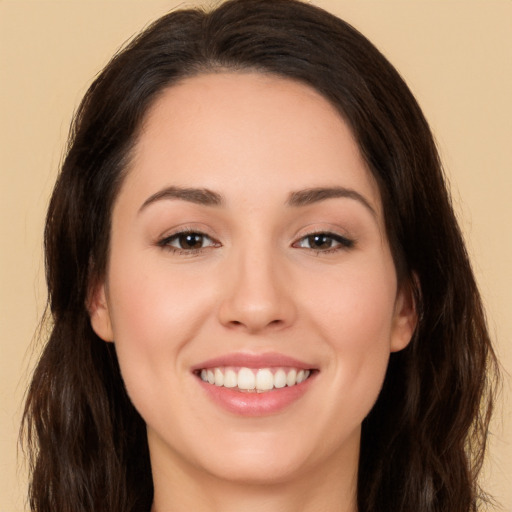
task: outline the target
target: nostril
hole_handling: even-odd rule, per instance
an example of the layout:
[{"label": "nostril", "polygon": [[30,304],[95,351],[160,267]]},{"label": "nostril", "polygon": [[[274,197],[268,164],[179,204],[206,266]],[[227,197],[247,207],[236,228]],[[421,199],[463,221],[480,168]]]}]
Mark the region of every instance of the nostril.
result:
[{"label": "nostril", "polygon": [[245,327],[251,330],[259,330],[263,328],[278,328],[285,324],[284,320],[279,319],[275,319],[267,323],[256,324],[254,321],[245,323],[245,322],[237,320],[231,320],[228,324],[233,328],[238,328]]}]

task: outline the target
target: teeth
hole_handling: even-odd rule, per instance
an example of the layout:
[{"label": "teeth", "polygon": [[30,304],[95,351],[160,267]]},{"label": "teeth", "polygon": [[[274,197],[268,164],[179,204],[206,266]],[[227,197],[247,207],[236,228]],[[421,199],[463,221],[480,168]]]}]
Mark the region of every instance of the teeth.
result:
[{"label": "teeth", "polygon": [[293,368],[288,369],[282,368],[270,368],[252,369],[244,367],[238,369],[232,368],[216,367],[218,368],[204,369],[199,373],[200,377],[203,381],[220,387],[233,388],[237,388],[241,391],[250,392],[263,392],[295,385],[304,382],[310,375],[310,370],[297,369]]},{"label": "teeth", "polygon": [[286,382],[288,386],[292,386],[296,383],[297,371],[293,369],[287,373]]},{"label": "teeth", "polygon": [[218,386],[223,386],[224,384],[224,375],[219,368],[216,368],[214,372],[215,385]]},{"label": "teeth", "polygon": [[238,385],[239,389],[246,390],[252,390],[256,388],[256,379],[254,373],[250,369],[246,368],[241,368],[238,373]]},{"label": "teeth", "polygon": [[224,377],[224,387],[233,388],[238,386],[238,377],[234,370],[229,369],[225,372]]},{"label": "teeth", "polygon": [[259,369],[256,375],[256,389],[260,391],[267,391],[273,389],[274,385],[274,377],[269,369]]},{"label": "teeth", "polygon": [[274,378],[274,387],[279,389],[285,387],[287,383],[287,377],[285,371],[281,369],[280,369],[275,373]]}]

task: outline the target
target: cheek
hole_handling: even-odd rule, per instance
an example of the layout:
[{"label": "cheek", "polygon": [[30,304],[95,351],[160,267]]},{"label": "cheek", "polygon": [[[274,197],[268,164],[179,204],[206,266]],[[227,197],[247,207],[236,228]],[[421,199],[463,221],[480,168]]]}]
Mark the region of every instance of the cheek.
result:
[{"label": "cheek", "polygon": [[381,258],[374,264],[364,264],[322,283],[323,293],[317,295],[317,300],[310,300],[311,319],[314,329],[320,333],[324,343],[328,345],[330,356],[329,366],[332,372],[333,387],[347,400],[362,419],[369,411],[377,397],[382,385],[389,359],[393,327],[394,308],[396,293],[396,282],[393,265]]},{"label": "cheek", "polygon": [[148,261],[141,258],[118,258],[119,265],[112,265],[112,270],[109,275],[109,283],[108,292],[114,333],[119,340],[132,339],[143,345],[160,342],[164,342],[168,345],[175,339],[187,336],[188,331],[193,331],[202,315],[202,304],[210,299],[211,294],[206,286],[199,288],[186,272],[173,271],[166,261]]},{"label": "cheek", "polygon": [[[163,404],[172,404],[176,410],[175,398],[169,395],[169,390],[176,390],[179,397],[182,384],[178,377],[183,374],[184,364],[183,360],[184,348],[194,338],[203,322],[204,316],[208,310],[209,297],[206,293],[201,296],[193,286],[187,286],[187,282],[180,282],[178,276],[169,276],[169,272],[153,266],[150,272],[139,271],[128,273],[121,264],[109,275],[109,286],[110,306],[116,351],[124,383],[128,394],[135,407],[148,424],[153,424],[161,411]],[[129,268],[142,268],[135,265]]]},{"label": "cheek", "polygon": [[327,332],[328,339],[342,351],[344,350],[364,353],[373,346],[385,345],[389,347],[392,331],[394,308],[396,296],[396,281],[394,267],[386,262],[383,258],[375,258],[375,261],[362,261],[343,272],[326,275],[317,287],[317,294],[310,303],[319,327]]},{"label": "cheek", "polygon": [[108,281],[108,296],[115,346],[124,380],[132,399],[134,393],[140,393],[147,387],[148,396],[152,395],[151,385],[161,387],[157,380],[163,379],[170,384],[182,364],[181,356],[183,347],[194,337],[203,324],[205,317],[211,309],[211,294],[207,287],[193,286],[184,272],[171,272],[168,265],[156,262],[141,261],[137,258],[130,259],[125,252],[125,257],[116,259],[114,253]]}]

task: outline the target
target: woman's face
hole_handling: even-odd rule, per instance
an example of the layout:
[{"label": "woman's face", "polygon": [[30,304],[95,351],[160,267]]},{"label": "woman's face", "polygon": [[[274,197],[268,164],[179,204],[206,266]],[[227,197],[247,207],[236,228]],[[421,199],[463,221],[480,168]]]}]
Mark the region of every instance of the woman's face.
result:
[{"label": "woman's face", "polygon": [[148,113],[126,178],[114,206],[109,264],[105,281],[95,291],[91,309],[92,326],[103,339],[115,342],[123,378],[131,400],[146,422],[153,470],[249,482],[286,481],[295,477],[339,475],[340,467],[356,475],[361,423],[379,395],[390,353],[408,344],[416,320],[409,292],[399,289],[385,229],[379,191],[346,124],[329,102],[311,88],[293,81],[255,73],[220,73],[191,77],[165,91]]}]

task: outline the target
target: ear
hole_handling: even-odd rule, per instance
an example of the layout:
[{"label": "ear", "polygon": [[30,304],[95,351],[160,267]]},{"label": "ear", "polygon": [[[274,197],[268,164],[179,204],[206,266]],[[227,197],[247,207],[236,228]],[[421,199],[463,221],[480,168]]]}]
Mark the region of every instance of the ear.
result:
[{"label": "ear", "polygon": [[92,328],[99,337],[105,341],[112,342],[114,339],[110,314],[108,306],[107,295],[104,282],[102,282],[93,289],[88,301],[87,307],[89,314]]},{"label": "ear", "polygon": [[[396,352],[405,348],[411,340],[417,325],[418,319],[416,304],[412,283],[407,280],[402,283],[398,291],[396,299],[391,340],[391,352]],[[414,275],[413,280],[418,281]]]}]

